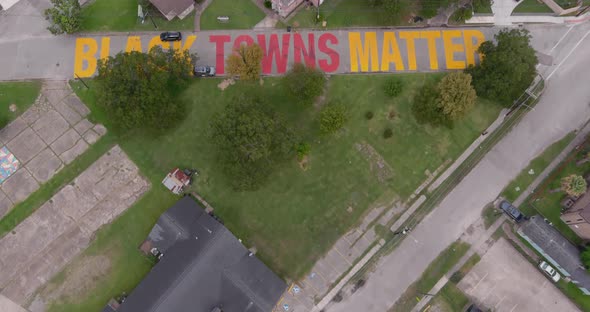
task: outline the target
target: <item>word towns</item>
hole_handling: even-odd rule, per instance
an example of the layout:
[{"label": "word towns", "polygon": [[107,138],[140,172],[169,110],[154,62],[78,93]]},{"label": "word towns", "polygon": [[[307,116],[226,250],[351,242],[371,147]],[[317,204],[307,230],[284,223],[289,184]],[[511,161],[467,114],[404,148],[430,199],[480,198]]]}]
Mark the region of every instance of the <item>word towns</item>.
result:
[{"label": "word towns", "polygon": [[361,32],[351,31],[284,33],[267,33],[207,34],[187,35],[183,42],[161,42],[159,36],[147,37],[134,36],[124,37],[77,38],[75,48],[75,58],[74,75],[80,77],[90,77],[96,74],[97,60],[102,59],[121,51],[133,51],[146,52],[158,45],[165,49],[188,50],[197,53],[201,61],[215,65],[220,76],[225,73],[225,58],[240,45],[257,43],[263,51],[263,58],[261,64],[263,74],[282,74],[286,72],[289,64],[300,62],[316,67],[327,73],[385,72],[402,71],[410,72],[424,70],[432,71],[454,69],[463,69],[478,60],[477,48],[486,38],[480,30],[466,29],[461,30],[392,31],[369,31]]}]

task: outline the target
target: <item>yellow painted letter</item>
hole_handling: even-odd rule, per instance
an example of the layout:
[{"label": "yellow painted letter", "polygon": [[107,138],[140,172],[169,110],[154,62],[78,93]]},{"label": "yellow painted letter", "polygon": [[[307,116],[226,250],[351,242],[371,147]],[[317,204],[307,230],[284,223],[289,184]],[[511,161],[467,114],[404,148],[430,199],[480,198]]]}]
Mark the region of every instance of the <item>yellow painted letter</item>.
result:
[{"label": "yellow painted letter", "polygon": [[104,59],[108,58],[110,50],[110,37],[103,37],[101,40],[101,46],[100,55],[100,59]]},{"label": "yellow painted letter", "polygon": [[173,44],[173,48],[176,50],[182,51],[189,50],[192,46],[197,37],[196,35],[188,35],[184,41],[184,45],[182,47],[181,45],[181,41],[175,41]]},{"label": "yellow painted letter", "polygon": [[464,46],[461,44],[457,44],[453,43],[452,38],[461,38],[461,31],[457,30],[443,30],[443,38],[445,50],[446,68],[449,69],[462,69],[466,68],[465,61],[459,61],[454,58],[456,52],[464,52]]},{"label": "yellow painted letter", "polygon": [[149,42],[148,47],[148,51],[149,51],[155,46],[159,45],[163,48],[161,49],[169,49],[170,47],[170,46],[169,42],[162,42],[159,36],[154,36]]},{"label": "yellow painted letter", "polygon": [[420,33],[416,31],[400,31],[399,34],[400,39],[402,39],[406,40],[407,53],[408,63],[408,70],[416,70],[417,68],[416,58],[415,51],[415,39],[421,38],[420,37]]},{"label": "yellow painted letter", "polygon": [[[78,76],[82,78],[90,77],[94,74],[96,70],[97,64],[96,54],[98,50],[98,46],[96,40],[92,38],[77,38],[76,41],[75,53],[74,72],[74,76]],[[84,68],[84,61],[86,61],[86,68]]]},{"label": "yellow painted letter", "polygon": [[394,32],[384,32],[384,36],[382,54],[381,67],[381,71],[389,71],[389,63],[395,63],[395,71],[404,71],[404,65],[400,54],[399,49],[396,38]]},{"label": "yellow painted letter", "polygon": [[358,62],[360,61],[360,71],[365,72],[369,71],[369,61],[371,64],[371,71],[379,71],[378,56],[376,33],[374,32],[366,32],[364,38],[364,46],[361,40],[359,32],[350,32],[349,35],[350,62],[351,72],[359,72],[359,66]]},{"label": "yellow painted letter", "polygon": [[141,41],[140,37],[138,36],[132,36],[128,37],[126,48],[126,52],[136,51],[138,52],[142,52]]},{"label": "yellow painted letter", "polygon": [[[479,47],[485,40],[485,36],[481,31],[477,30],[464,30],[463,32],[467,65],[471,65],[475,64],[474,56],[477,51]],[[475,37],[475,43],[472,41]],[[481,54],[480,59],[481,61]]]},{"label": "yellow painted letter", "polygon": [[425,39],[427,39],[428,46],[428,50],[430,62],[430,69],[433,70],[438,70],[438,58],[436,46],[436,39],[441,37],[440,36],[440,31],[421,31],[420,34],[420,38]]}]

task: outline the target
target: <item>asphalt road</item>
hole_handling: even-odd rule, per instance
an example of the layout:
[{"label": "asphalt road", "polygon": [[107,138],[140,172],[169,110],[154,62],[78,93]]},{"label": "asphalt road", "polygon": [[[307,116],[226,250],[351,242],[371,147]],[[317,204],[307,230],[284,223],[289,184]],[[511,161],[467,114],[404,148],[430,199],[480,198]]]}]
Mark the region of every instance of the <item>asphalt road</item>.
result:
[{"label": "asphalt road", "polygon": [[590,59],[586,56],[590,48],[590,24],[582,24],[556,35],[557,40],[554,44],[535,43],[537,50],[553,56],[553,66],[540,66],[539,70],[547,79],[546,90],[536,107],[525,116],[520,123],[489,152],[482,160],[410,234],[392,253],[380,259],[375,271],[370,274],[365,285],[351,296],[327,309],[326,312],[354,312],[358,311],[377,312],[387,311],[408,287],[417,279],[436,256],[455,240],[474,222],[481,217],[481,213],[486,204],[494,200],[505,186],[537,155],[550,145],[568,133],[582,126],[590,116],[590,90],[587,86],[587,79],[590,68]]}]

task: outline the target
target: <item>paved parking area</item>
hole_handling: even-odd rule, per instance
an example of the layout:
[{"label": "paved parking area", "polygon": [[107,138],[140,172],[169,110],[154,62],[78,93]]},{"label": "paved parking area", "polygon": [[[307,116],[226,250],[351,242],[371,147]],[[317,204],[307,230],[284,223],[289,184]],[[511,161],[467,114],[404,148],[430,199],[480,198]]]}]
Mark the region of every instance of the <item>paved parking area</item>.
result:
[{"label": "paved parking area", "polygon": [[493,311],[544,312],[567,312],[580,311],[573,303],[554,286],[552,282],[543,275],[536,267],[531,264],[521,255],[504,239],[500,238],[481,260],[461,281],[458,287],[484,307]]},{"label": "paved parking area", "polygon": [[70,163],[107,132],[103,125],[94,125],[85,117],[91,112],[73,92],[66,81],[50,81],[44,83],[40,95],[35,104],[20,116],[0,131],[0,145],[4,145],[4,150],[17,159],[18,167],[0,186],[0,218],[4,215],[16,204],[25,199],[66,165]]},{"label": "paved parking area", "polygon": [[78,254],[87,248],[99,228],[112,221],[134,203],[149,187],[149,183],[139,175],[139,170],[117,145],[104,155],[69,184],[64,187],[33,214],[21,223],[12,231],[0,239],[0,294],[21,305],[25,305],[38,288],[47,282]]}]

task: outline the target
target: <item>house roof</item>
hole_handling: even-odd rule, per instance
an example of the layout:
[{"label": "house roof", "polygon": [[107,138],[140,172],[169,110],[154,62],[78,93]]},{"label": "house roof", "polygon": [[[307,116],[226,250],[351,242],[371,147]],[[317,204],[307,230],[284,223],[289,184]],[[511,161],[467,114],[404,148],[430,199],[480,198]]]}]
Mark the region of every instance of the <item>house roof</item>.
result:
[{"label": "house roof", "polygon": [[590,192],[586,192],[582,197],[577,200],[574,204],[567,212],[578,212],[586,221],[590,223]]},{"label": "house roof", "polygon": [[248,251],[230,231],[209,215],[190,197],[185,197],[163,214],[150,234],[149,239],[156,237],[160,239],[157,243],[164,247],[166,251],[160,261],[129,296],[119,309],[120,312],[160,312],[177,311],[210,312],[220,306],[224,312],[254,312],[271,311],[286,288],[286,284],[260,261],[254,256],[250,256]]},{"label": "house roof", "polygon": [[553,226],[549,225],[541,216],[537,215],[532,217],[521,225],[518,232],[523,234],[534,243],[534,247],[539,248],[547,255],[551,258],[549,262],[555,262],[571,275],[572,279],[577,281],[583,287],[590,290],[590,277],[580,260],[579,250],[556,230]]},{"label": "house roof", "polygon": [[194,5],[194,0],[149,0],[162,14],[167,15],[171,13],[175,13],[177,15],[181,13],[187,9],[192,5]]}]

